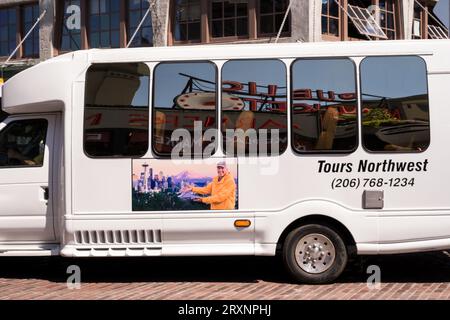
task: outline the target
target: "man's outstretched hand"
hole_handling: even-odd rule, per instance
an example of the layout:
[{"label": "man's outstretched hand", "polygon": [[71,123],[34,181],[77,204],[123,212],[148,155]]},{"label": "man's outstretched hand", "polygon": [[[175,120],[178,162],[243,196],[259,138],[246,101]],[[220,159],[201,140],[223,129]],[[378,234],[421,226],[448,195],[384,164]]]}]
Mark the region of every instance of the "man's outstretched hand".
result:
[{"label": "man's outstretched hand", "polygon": [[192,191],[193,187],[193,185],[186,185],[186,187],[185,185],[181,191],[182,192],[184,193]]}]

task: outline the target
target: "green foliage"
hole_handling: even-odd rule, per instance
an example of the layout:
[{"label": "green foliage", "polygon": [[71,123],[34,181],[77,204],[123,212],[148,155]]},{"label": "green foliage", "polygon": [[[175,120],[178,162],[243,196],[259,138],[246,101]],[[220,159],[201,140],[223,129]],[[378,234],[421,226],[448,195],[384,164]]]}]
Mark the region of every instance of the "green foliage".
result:
[{"label": "green foliage", "polygon": [[209,210],[209,205],[179,198],[176,193],[167,191],[158,193],[153,193],[143,194],[133,191],[132,197],[132,201],[133,211],[166,211],[175,210],[179,211],[188,210]]},{"label": "green foliage", "polygon": [[364,115],[363,122],[363,126],[380,127],[381,125],[385,125],[394,124],[397,120],[397,119],[391,115],[391,114],[387,109],[381,108],[372,108],[368,113]]}]

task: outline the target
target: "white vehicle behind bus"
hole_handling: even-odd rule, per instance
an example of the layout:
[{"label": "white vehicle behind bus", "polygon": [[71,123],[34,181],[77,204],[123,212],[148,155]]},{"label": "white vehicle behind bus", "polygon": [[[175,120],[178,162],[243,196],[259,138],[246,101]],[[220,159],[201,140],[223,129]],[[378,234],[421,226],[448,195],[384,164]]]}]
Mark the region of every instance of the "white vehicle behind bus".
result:
[{"label": "white vehicle behind bus", "polygon": [[450,134],[450,111],[448,99],[450,84],[450,41],[446,40],[290,44],[230,45],[94,50],[69,53],[39,64],[9,79],[3,86],[2,109],[7,114],[0,119],[0,256],[128,257],[145,256],[281,255],[288,270],[297,281],[312,283],[332,282],[341,274],[350,256],[417,252],[450,249],[450,155],[447,138]]}]

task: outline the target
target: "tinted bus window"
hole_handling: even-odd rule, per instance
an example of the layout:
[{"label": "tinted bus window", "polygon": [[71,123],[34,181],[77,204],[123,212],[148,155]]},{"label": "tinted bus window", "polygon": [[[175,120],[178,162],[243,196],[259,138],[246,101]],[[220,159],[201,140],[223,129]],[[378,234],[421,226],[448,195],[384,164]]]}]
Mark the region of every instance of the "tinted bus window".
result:
[{"label": "tinted bus window", "polygon": [[208,157],[215,152],[215,137],[205,134],[210,128],[214,135],[217,127],[216,120],[216,66],[210,62],[178,62],[176,63],[161,63],[155,68],[154,75],[153,110],[153,150],[158,156],[167,157],[171,156],[178,157]]},{"label": "tinted bus window", "polygon": [[357,103],[355,65],[350,59],[302,59],[294,62],[292,66],[292,147],[297,153],[312,152],[351,152],[356,148],[358,136],[357,131]]},{"label": "tinted bus window", "polygon": [[149,68],[143,63],[119,63],[117,64],[97,64],[90,67],[87,73],[86,87],[84,129],[84,146],[86,154],[93,157],[136,157],[143,156],[148,150],[149,85]]},{"label": "tinted bus window", "polygon": [[235,156],[248,155],[277,155],[283,153],[287,146],[287,105],[286,68],[284,63],[279,60],[236,60],[225,63],[222,70],[222,132],[224,151],[227,155]]},{"label": "tinted bus window", "polygon": [[5,127],[0,133],[0,167],[17,167],[38,166],[42,166],[44,161],[45,144],[48,124],[47,120],[43,119],[35,119],[31,120],[20,120],[12,122]]},{"label": "tinted bus window", "polygon": [[369,57],[364,59],[361,64],[362,127],[363,144],[366,150],[376,152],[419,152],[424,150],[428,147],[430,138],[428,93],[427,88],[427,75],[425,62],[420,57],[410,56],[403,56],[399,57]]}]

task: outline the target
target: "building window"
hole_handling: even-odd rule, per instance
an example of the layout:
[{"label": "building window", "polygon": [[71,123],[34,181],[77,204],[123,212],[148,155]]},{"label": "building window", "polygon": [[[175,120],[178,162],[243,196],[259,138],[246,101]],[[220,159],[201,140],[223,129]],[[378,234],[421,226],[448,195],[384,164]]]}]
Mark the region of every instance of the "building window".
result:
[{"label": "building window", "polygon": [[[400,25],[397,20],[399,16],[397,9],[397,0],[322,0],[322,33],[325,37],[330,36],[331,40],[337,38],[341,40],[367,40],[396,39],[399,33],[398,26]],[[347,30],[347,34],[343,34],[343,30]]]},{"label": "building window", "polygon": [[[173,0],[172,20],[171,31],[171,39],[175,43],[192,43],[201,42],[205,43],[216,42],[225,42],[234,41],[242,39],[256,39],[259,37],[270,37],[276,35],[280,28],[289,4],[288,0],[182,0]],[[285,23],[281,34],[284,36],[289,36],[291,27],[291,17],[289,15]]]},{"label": "building window", "polygon": [[448,28],[440,22],[438,18],[434,15],[432,9],[428,9],[427,11],[429,14],[427,26],[427,38],[430,39],[448,39]]},{"label": "building window", "polygon": [[415,39],[419,39],[423,38],[424,32],[423,28],[424,22],[423,23],[424,18],[424,14],[426,14],[422,8],[415,1],[414,4],[414,16],[412,28],[412,38]]},{"label": "building window", "polygon": [[[127,39],[129,41],[136,31],[140,23],[142,23],[132,42],[130,47],[147,47],[153,45],[153,35],[152,16],[150,11],[144,21],[142,21],[149,8],[149,2],[146,0],[94,0],[90,1],[74,0],[63,0],[61,8],[60,19],[62,23],[60,31],[60,48],[62,52],[80,49],[95,48],[112,48],[125,47]],[[87,32],[86,42],[84,40],[83,33],[84,27]]]},{"label": "building window", "polygon": [[188,41],[197,42],[201,40],[201,0],[175,0],[174,5],[174,41]]},{"label": "building window", "polygon": [[[22,15],[22,39],[29,32],[37,20],[39,16],[39,4],[33,4],[31,5],[27,5],[23,6]],[[23,57],[39,57],[39,25],[37,25],[32,32],[24,42],[23,53]]]},{"label": "building window", "polygon": [[399,57],[368,57],[363,60],[360,67],[361,75],[362,125],[362,138],[365,149],[372,152],[421,152],[427,149],[430,141],[429,112],[426,65],[422,58],[413,56],[403,56]]},{"label": "building window", "polygon": [[[149,2],[146,0],[128,0],[128,37],[130,41],[139,24],[142,20],[149,7]],[[133,47],[147,47],[153,45],[153,34],[151,13],[149,13],[146,18],[137,34],[133,40],[130,46]]]},{"label": "building window", "polygon": [[358,137],[357,116],[356,72],[354,63],[348,59],[300,59],[294,62],[292,69],[292,146],[294,151],[298,153],[321,152],[352,152],[357,146]]},{"label": "building window", "polygon": [[17,27],[16,16],[16,8],[9,8],[7,9],[0,9],[0,56],[9,56],[13,51],[17,45],[16,36]]},{"label": "building window", "polygon": [[[259,34],[262,36],[268,36],[275,35],[278,33],[287,10],[290,1],[284,0],[259,0]],[[282,30],[282,34],[287,34],[290,30],[290,15],[289,15],[284,25]]]},{"label": "building window", "polygon": [[[351,18],[347,15],[350,13],[349,10],[348,5],[354,6],[363,9],[368,9],[372,4],[372,0],[348,0],[347,5],[346,3],[345,9],[347,13],[344,16],[344,20],[345,18],[348,28],[348,33],[346,36],[347,38],[354,39],[368,40],[369,38],[367,35],[363,34],[359,31],[357,26],[353,23]],[[368,18],[364,16],[361,17],[359,13],[355,16],[363,21]],[[375,11],[368,11],[374,18],[375,16]],[[362,26],[366,22],[361,22]]]},{"label": "building window", "polygon": [[441,26],[433,24],[430,23],[428,26],[428,39],[448,39],[448,31],[444,28],[441,27]]},{"label": "building window", "polygon": [[89,0],[89,17],[88,21],[89,39],[89,48],[116,48],[120,47],[120,0]]},{"label": "building window", "polygon": [[95,64],[88,69],[86,80],[86,93],[84,123],[84,149],[87,155],[94,157],[139,157],[144,155],[148,149],[149,89],[149,68],[144,63],[119,63],[117,64]]},{"label": "building window", "polygon": [[427,3],[422,1],[414,1],[414,17],[412,27],[412,39],[448,39],[448,30],[443,24],[438,22],[440,20],[433,14],[433,8],[434,4]]},{"label": "building window", "polygon": [[226,62],[222,70],[222,132],[224,151],[228,156],[265,156],[270,155],[274,156],[282,154],[287,149],[287,104],[286,65],[280,60],[265,60],[234,60]]},{"label": "building window", "polygon": [[334,36],[338,37],[340,34],[340,10],[338,5],[335,0],[322,0],[322,34]]},{"label": "building window", "polygon": [[216,119],[216,79],[217,75],[216,66],[210,62],[178,62],[174,63],[159,63],[154,72],[153,109],[153,120],[152,124],[153,132],[153,152],[160,157],[207,157],[213,155],[216,149],[216,142],[213,136],[209,136],[206,132],[216,133],[217,126]]},{"label": "building window", "polygon": [[382,29],[386,35],[388,39],[392,40],[396,39],[396,23],[395,19],[396,11],[396,1],[388,0],[378,0],[378,5],[380,9],[379,16],[380,14],[379,22]]},{"label": "building window", "polygon": [[235,37],[248,37],[248,6],[246,2],[224,1],[213,0],[211,6],[211,12],[210,21],[212,32],[212,38]]},{"label": "building window", "polygon": [[79,23],[81,19],[80,12],[80,0],[64,0],[63,17],[63,21],[61,27],[61,46],[60,48],[62,52],[77,50],[81,49],[81,27]]}]

